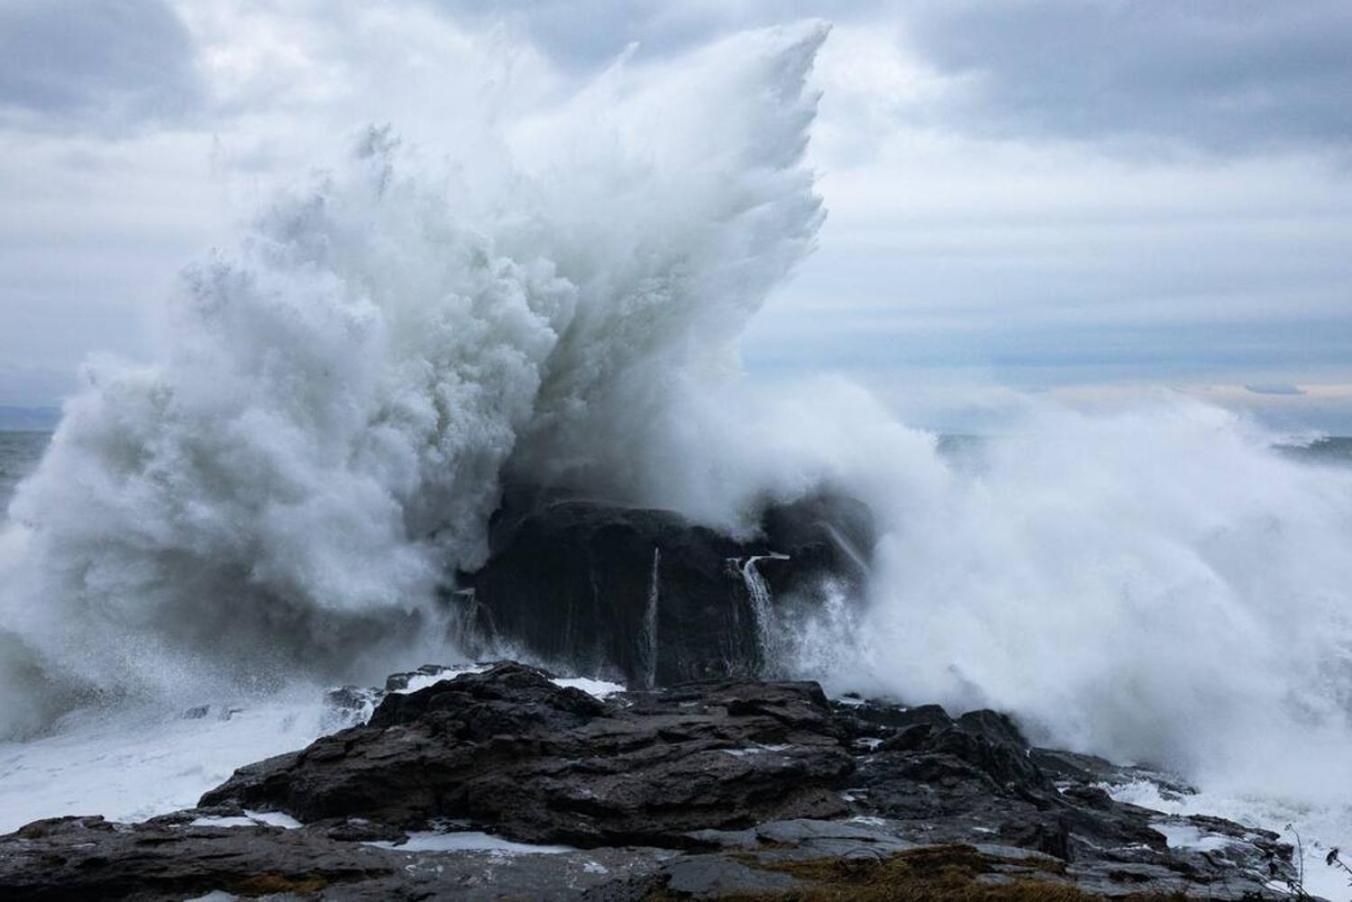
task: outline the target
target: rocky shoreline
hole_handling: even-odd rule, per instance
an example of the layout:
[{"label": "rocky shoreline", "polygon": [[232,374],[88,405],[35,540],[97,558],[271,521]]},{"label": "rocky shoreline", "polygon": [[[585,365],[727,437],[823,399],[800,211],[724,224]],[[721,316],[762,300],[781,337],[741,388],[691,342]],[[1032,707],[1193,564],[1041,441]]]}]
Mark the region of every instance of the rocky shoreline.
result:
[{"label": "rocky shoreline", "polygon": [[0,839],[0,899],[163,899],[253,897],[357,899],[882,899],[1283,898],[1295,877],[1291,849],[1274,834],[1214,818],[1169,816],[1112,800],[1102,787],[1136,775],[1101,759],[1030,746],[1010,719],[989,710],[952,717],[937,706],[908,707],[863,699],[828,700],[816,683],[731,679],[593,696],[524,664],[505,662],[458,674],[432,669],[391,679],[390,691],[344,689],[331,699],[352,709],[354,724],[297,751],[243,767],[192,808],[131,825],[82,816],[36,821]]}]

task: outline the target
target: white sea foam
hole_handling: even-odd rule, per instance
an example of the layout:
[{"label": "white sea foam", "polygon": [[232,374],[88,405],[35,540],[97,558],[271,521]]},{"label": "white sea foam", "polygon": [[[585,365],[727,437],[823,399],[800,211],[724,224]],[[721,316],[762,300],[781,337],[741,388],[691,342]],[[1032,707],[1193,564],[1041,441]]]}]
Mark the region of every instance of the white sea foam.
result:
[{"label": "white sea foam", "polygon": [[1193,825],[1162,822],[1152,823],[1153,828],[1165,836],[1169,847],[1204,852],[1218,851],[1232,844],[1233,840],[1223,835],[1206,832]]},{"label": "white sea foam", "polygon": [[[284,683],[298,673],[347,677],[365,661],[402,658],[417,638],[445,636],[431,605],[435,585],[453,569],[483,562],[486,526],[505,470],[652,501],[669,453],[654,433],[731,365],[741,326],[809,245],[822,214],[801,156],[816,100],[803,84],[826,27],[810,24],[746,34],[699,51],[681,65],[622,66],[546,115],[502,127],[513,178],[488,202],[459,187],[446,167],[421,164],[386,128],[367,131],[349,165],[277,200],[235,252],[193,265],[172,307],[167,348],[154,366],[92,362],[37,473],[21,487],[10,510],[27,547],[7,581],[3,623],[24,647],[7,655],[64,683],[110,691],[169,693],[202,681]],[[712,521],[737,526],[742,498],[709,488],[684,506]]]},{"label": "white sea foam", "polygon": [[[400,694],[409,694],[439,683],[452,680],[463,674],[481,673],[488,669],[489,665],[476,664],[447,667],[435,673],[426,674],[422,673],[412,676],[405,687],[394,691]],[[566,688],[575,688],[603,700],[612,695],[627,691],[623,684],[593,678],[581,677],[561,677],[552,679],[553,684]]]},{"label": "white sea foam", "polygon": [[557,678],[552,681],[561,687],[578,689],[599,699],[604,700],[610,696],[626,691],[626,687],[619,683],[591,678]]},{"label": "white sea foam", "polygon": [[443,667],[434,673],[418,673],[411,676],[405,686],[394,691],[399,694],[410,694],[441,682],[454,679],[463,674],[481,673],[488,669],[489,665],[483,664],[466,664]]},{"label": "white sea foam", "polygon": [[[1347,897],[1348,881],[1344,872],[1326,864],[1325,859],[1331,848],[1347,845],[1345,838],[1352,830],[1352,807],[1341,787],[1328,784],[1324,793],[1256,782],[1243,786],[1221,782],[1196,794],[1181,795],[1162,791],[1156,785],[1144,779],[1106,788],[1115,799],[1174,815],[1196,814],[1223,817],[1251,827],[1280,832],[1282,840],[1299,849],[1302,854],[1297,860],[1306,891],[1320,897],[1336,900]],[[1180,834],[1170,837],[1168,830],[1163,830],[1173,846],[1175,840],[1207,842],[1209,837]],[[1317,774],[1309,776],[1308,786],[1313,787],[1319,779]]]},{"label": "white sea foam", "polygon": [[[1151,761],[1192,773],[1251,767],[1253,777],[1280,783],[1294,736],[1306,754],[1327,754],[1330,773],[1346,773],[1336,754],[1347,747],[1348,707],[1352,697],[1352,558],[1345,543],[1352,534],[1352,473],[1301,467],[1269,449],[1269,437],[1228,413],[1183,401],[1168,405],[1094,418],[1053,411],[1027,423],[1027,433],[989,442],[980,472],[970,477],[923,458],[917,463],[893,459],[897,482],[867,495],[884,518],[886,534],[876,550],[869,605],[853,624],[837,625],[857,664],[839,658],[827,664],[831,678],[845,675],[955,710],[985,705],[1017,712],[1031,728],[1077,749],[1109,750],[1122,759]],[[913,475],[928,468],[934,482],[920,485]]]},{"label": "white sea foam", "polygon": [[189,822],[189,826],[200,827],[238,827],[271,826],[286,829],[297,829],[304,825],[294,818],[279,812],[257,812],[245,811],[244,815],[236,816],[204,816],[196,818]]},{"label": "white sea foam", "polygon": [[[233,710],[228,719],[218,716],[190,718],[155,707],[120,708],[114,711],[86,710],[66,716],[50,735],[22,742],[0,742],[0,834],[37,819],[71,815],[101,814],[111,819],[135,821],[195,805],[202,794],[226,780],[241,765],[305,746],[327,730],[326,712],[317,690],[264,699],[238,699],[220,710]],[[254,815],[265,823],[287,827],[276,814]]]},{"label": "white sea foam", "polygon": [[429,831],[411,833],[405,842],[374,841],[365,844],[373,847],[409,853],[420,852],[486,852],[497,855],[560,854],[577,851],[568,846],[519,843],[478,831],[459,831],[439,832]]}]

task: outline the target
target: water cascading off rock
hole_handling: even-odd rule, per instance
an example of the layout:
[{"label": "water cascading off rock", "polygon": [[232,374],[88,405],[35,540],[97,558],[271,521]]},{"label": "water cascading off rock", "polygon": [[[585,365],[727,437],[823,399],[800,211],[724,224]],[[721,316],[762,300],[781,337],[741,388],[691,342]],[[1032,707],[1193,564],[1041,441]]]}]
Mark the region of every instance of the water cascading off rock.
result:
[{"label": "water cascading off rock", "polygon": [[693,679],[762,674],[773,668],[778,607],[817,605],[825,582],[855,584],[862,582],[857,550],[872,547],[872,519],[866,506],[852,499],[825,494],[765,509],[760,538],[741,542],[692,524],[673,512],[621,506],[531,487],[508,490],[490,526],[491,559],[480,571],[457,575],[457,592],[446,596],[456,615],[457,642],[482,656],[521,651],[553,666],[617,677],[634,686],[662,686]]}]

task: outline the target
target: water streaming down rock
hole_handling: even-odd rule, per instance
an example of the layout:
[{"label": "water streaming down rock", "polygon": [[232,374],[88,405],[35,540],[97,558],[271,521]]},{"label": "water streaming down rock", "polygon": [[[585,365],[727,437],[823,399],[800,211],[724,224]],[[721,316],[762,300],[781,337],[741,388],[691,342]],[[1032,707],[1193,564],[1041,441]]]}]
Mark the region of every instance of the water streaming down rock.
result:
[{"label": "water streaming down rock", "polygon": [[658,623],[660,592],[660,573],[661,549],[654,546],[652,562],[652,570],[648,589],[643,628],[643,640],[646,650],[644,660],[644,684],[646,688],[653,688],[656,684],[659,642],[658,631]]},{"label": "water streaming down rock", "polygon": [[769,585],[757,568],[757,561],[766,560],[790,561],[790,556],[773,552],[766,555],[750,555],[742,562],[735,559],[730,562],[740,573],[749,598],[760,654],[762,671],[767,672],[775,668],[779,662],[779,647],[780,643],[778,619],[775,612],[773,595]]},{"label": "water streaming down rock", "polygon": [[460,618],[465,628],[455,639],[477,658],[517,651],[562,668],[616,677],[634,686],[665,685],[692,679],[757,674],[763,671],[774,635],[773,598],[811,608],[822,602],[820,587],[826,582],[848,582],[857,567],[832,534],[848,535],[856,547],[871,547],[871,523],[863,506],[848,499],[814,497],[765,509],[758,537],[740,541],[691,523],[676,513],[580,499],[559,490],[514,485],[490,525],[490,559],[482,569],[451,575],[458,585],[474,588],[473,609]]}]

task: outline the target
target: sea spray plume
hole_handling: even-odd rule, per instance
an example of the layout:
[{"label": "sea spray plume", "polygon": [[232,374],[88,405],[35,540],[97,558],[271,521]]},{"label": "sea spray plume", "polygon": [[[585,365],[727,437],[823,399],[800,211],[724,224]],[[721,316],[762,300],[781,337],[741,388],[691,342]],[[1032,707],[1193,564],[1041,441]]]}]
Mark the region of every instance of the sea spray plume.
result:
[{"label": "sea spray plume", "polygon": [[[496,198],[456,192],[474,173],[450,177],[418,163],[385,128],[365,132],[352,163],[277,201],[233,256],[217,256],[188,270],[173,310],[168,350],[153,367],[94,361],[38,472],[20,489],[11,509],[26,548],[5,596],[5,621],[49,676],[124,691],[167,691],[213,679],[272,681],[351,670],[359,653],[378,653],[380,640],[424,634],[439,575],[483,560],[485,523],[498,498],[500,472],[525,434],[528,446],[513,463],[531,476],[594,479],[623,457],[624,425],[662,405],[667,384],[725,371],[737,333],[769,289],[808,248],[822,214],[800,157],[816,100],[804,93],[804,78],[826,29],[816,23],[737,36],[695,55],[687,66],[617,67],[596,90],[546,119],[517,126],[521,164]],[[638,469],[622,473],[613,486],[623,491],[655,481],[640,445]],[[588,112],[603,115],[605,140],[589,141]]]},{"label": "sea spray plume", "polygon": [[877,547],[867,609],[829,624],[824,617],[804,627],[804,662],[834,682],[941,702],[957,711],[986,705],[1017,713],[1026,727],[1060,745],[1175,767],[1206,784],[1304,792],[1317,799],[1352,785],[1346,752],[1352,733],[1352,471],[1303,465],[1272,449],[1274,436],[1226,411],[1177,398],[1111,414],[1083,415],[1050,408],[1028,418],[1018,435],[989,439],[975,472],[949,471],[937,492],[887,490],[880,474],[893,465],[881,459],[873,502],[887,534]]},{"label": "sea spray plume", "polygon": [[367,140],[354,171],[280,203],[261,223],[238,260],[215,260],[189,270],[177,305],[169,357],[157,368],[129,369],[106,364],[89,372],[89,388],[71,403],[48,458],[14,503],[15,516],[32,530],[32,558],[41,568],[37,599],[57,615],[48,655],[74,655],[80,669],[104,664],[97,682],[160,677],[158,669],[173,661],[174,680],[190,667],[213,665],[276,677],[308,666],[329,666],[378,636],[428,597],[438,575],[433,545],[470,562],[481,553],[480,525],[496,501],[496,472],[530,412],[541,363],[554,344],[554,325],[571,311],[572,290],[542,261],[513,262],[495,254],[486,240],[456,227],[446,211],[414,181],[390,178],[385,149]]},{"label": "sea spray plume", "polygon": [[[722,392],[737,390],[737,343],[748,319],[760,309],[769,291],[810,251],[823,215],[810,172],[801,163],[818,96],[805,86],[815,53],[828,33],[825,24],[810,23],[725,39],[686,59],[680,80],[614,70],[555,116],[532,124],[518,135],[528,166],[533,164],[529,147],[563,147],[565,166],[553,157],[536,169],[550,231],[530,239],[545,242],[579,290],[578,311],[550,362],[538,410],[513,459],[513,470],[531,480],[567,484],[627,501],[672,508],[729,529],[743,524],[753,480],[711,485],[709,469],[732,463],[719,454],[696,454],[699,470],[686,474],[676,461],[681,430],[713,425]],[[607,185],[579,202],[574,181],[577,171],[596,177],[599,152]]]}]

